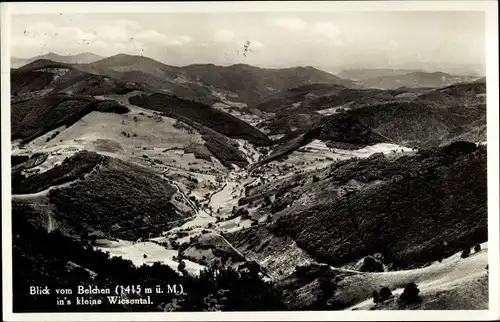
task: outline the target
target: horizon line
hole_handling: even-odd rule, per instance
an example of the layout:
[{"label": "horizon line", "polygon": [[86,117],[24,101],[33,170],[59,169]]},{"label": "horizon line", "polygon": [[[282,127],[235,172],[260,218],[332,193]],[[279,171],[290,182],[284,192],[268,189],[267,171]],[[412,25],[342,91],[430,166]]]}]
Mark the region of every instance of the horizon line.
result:
[{"label": "horizon line", "polygon": [[[63,57],[72,57],[85,54],[90,54],[102,57],[102,59],[97,60],[92,63],[105,59],[120,55],[124,55],[134,57],[144,57],[158,62],[168,66],[177,67],[181,68],[196,65],[212,65],[220,67],[227,67],[241,65],[251,66],[266,69],[285,69],[302,67],[305,68],[311,67],[328,73],[334,75],[343,71],[358,70],[411,70],[414,72],[420,72],[433,73],[440,72],[448,74],[452,76],[462,76],[458,74],[452,74],[442,71],[442,69],[429,70],[429,68],[420,68],[399,66],[388,66],[382,67],[378,66],[370,67],[347,67],[343,68],[338,66],[333,65],[329,66],[325,65],[284,65],[262,64],[234,63],[236,64],[218,64],[211,62],[199,62],[182,65],[173,65],[142,54],[135,54],[119,53],[109,56],[105,56],[88,51],[65,55],[57,53],[53,51],[51,51],[31,57],[20,57],[11,55],[10,60],[14,59],[29,60],[37,57],[49,55],[51,54]],[[471,76],[478,76],[482,77],[484,73],[481,73],[477,71],[469,70]],[[475,66],[484,65],[482,64],[469,63],[466,65]],[[322,68],[327,68],[336,69],[336,72],[325,70]],[[460,68],[464,64],[456,64],[453,68]],[[430,65],[438,65],[442,63],[426,63]],[[33,61],[39,60],[45,58],[38,58]]]}]

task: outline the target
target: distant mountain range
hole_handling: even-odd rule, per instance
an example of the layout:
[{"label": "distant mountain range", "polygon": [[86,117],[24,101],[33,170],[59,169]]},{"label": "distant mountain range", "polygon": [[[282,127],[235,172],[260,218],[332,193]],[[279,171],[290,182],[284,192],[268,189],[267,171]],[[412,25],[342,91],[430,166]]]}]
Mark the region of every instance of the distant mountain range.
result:
[{"label": "distant mountain range", "polygon": [[429,87],[441,87],[458,83],[475,81],[479,77],[471,76],[456,76],[441,72],[435,72],[431,73],[425,72],[412,72],[404,75],[382,76],[363,80],[362,84],[366,87],[388,89],[395,89],[403,86],[412,88]]},{"label": "distant mountain range", "polygon": [[395,89],[400,87],[417,88],[427,87],[436,88],[451,85],[456,83],[469,82],[476,80],[480,76],[470,75],[453,75],[442,72],[431,72],[415,69],[348,69],[337,74],[338,77],[355,81],[364,87],[370,88],[389,89]]},{"label": "distant mountain range", "polygon": [[380,69],[349,69],[343,70],[335,75],[339,77],[356,81],[360,81],[372,78],[380,77],[395,76],[407,74],[415,72],[423,72],[423,70],[417,69]]},{"label": "distant mountain range", "polygon": [[18,68],[40,60],[47,60],[59,63],[70,64],[75,68],[88,73],[106,76],[126,82],[140,82],[152,88],[160,88],[162,93],[168,92],[175,95],[209,104],[213,104],[222,98],[251,105],[260,104],[263,97],[271,96],[284,90],[309,84],[329,84],[340,85],[350,88],[366,88],[395,89],[400,87],[417,88],[427,87],[434,88],[476,80],[480,76],[471,76],[454,75],[442,72],[429,72],[418,69],[346,69],[336,75],[314,67],[272,68],[264,68],[241,64],[226,66],[219,66],[212,64],[196,64],[180,67],[168,65],[147,57],[124,54],[115,55],[107,58],[91,53],[86,52],[81,54],[65,56],[51,53],[27,59],[11,58],[11,68]]},{"label": "distant mountain range", "polygon": [[11,68],[18,68],[25,65],[37,60],[43,59],[61,63],[74,64],[85,64],[94,62],[103,59],[104,57],[93,53],[87,52],[82,53],[75,55],[70,55],[66,56],[60,55],[50,52],[50,53],[43,55],[36,56],[31,58],[21,58],[11,57]]}]

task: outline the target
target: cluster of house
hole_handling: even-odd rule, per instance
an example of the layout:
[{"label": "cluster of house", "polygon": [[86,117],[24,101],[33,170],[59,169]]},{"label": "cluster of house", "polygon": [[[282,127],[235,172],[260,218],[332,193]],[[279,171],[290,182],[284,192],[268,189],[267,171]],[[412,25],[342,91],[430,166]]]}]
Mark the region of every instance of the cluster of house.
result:
[{"label": "cluster of house", "polygon": [[61,152],[65,153],[68,152],[78,152],[79,150],[79,148],[73,147],[66,147],[68,148],[63,148]]},{"label": "cluster of house", "polygon": [[51,156],[60,155],[63,153],[67,153],[76,152],[80,151],[80,149],[76,147],[65,147],[67,148],[59,149],[58,149],[54,151],[50,152],[50,154]]},{"label": "cluster of house", "polygon": [[152,164],[151,167],[154,168],[168,170],[169,168],[168,166],[160,164]]}]

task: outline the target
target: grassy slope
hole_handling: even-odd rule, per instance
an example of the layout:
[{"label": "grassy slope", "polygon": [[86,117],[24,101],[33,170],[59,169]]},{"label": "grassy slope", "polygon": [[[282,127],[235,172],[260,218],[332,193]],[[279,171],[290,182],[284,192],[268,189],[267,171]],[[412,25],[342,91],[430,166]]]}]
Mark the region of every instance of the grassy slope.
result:
[{"label": "grassy slope", "polygon": [[[284,302],[288,309],[294,310],[316,308],[322,310],[438,310],[475,310],[488,309],[488,272],[486,268],[488,257],[487,243],[483,243],[481,251],[472,253],[469,257],[464,259],[457,253],[439,262],[435,262],[424,268],[396,271],[380,272],[359,272],[348,270],[330,268],[326,265],[311,264],[297,267],[293,273],[278,282],[278,286],[284,291]],[[414,281],[420,290],[420,301],[412,304],[406,304],[397,300],[406,284]],[[382,287],[388,287],[394,296],[382,303],[374,304],[372,296],[374,290],[379,291]]]},{"label": "grassy slope", "polygon": [[[488,252],[487,243],[483,243],[480,252],[474,252],[466,258],[461,258],[459,252],[447,258],[423,268],[401,271],[352,275],[342,281],[343,285],[350,286],[336,295],[338,304],[360,302],[349,309],[362,310],[367,309],[388,310],[400,309],[455,310],[469,310],[488,309],[488,272],[486,268],[488,261]],[[397,301],[391,300],[375,305],[370,297],[372,290],[379,289],[382,285],[388,286],[396,297],[400,295],[405,285],[410,282],[417,282],[420,292],[421,302],[413,304],[407,306]]]}]

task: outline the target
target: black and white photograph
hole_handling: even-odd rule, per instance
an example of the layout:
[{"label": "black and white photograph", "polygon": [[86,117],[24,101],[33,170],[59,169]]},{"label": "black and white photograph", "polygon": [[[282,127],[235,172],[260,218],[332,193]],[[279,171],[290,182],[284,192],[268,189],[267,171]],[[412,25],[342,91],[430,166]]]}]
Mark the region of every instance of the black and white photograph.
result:
[{"label": "black and white photograph", "polygon": [[231,311],[230,319],[301,319],[372,318],[399,312],[398,320],[414,319],[426,311],[451,311],[456,319],[498,319],[498,17],[496,1],[334,1],[328,2],[136,3],[2,3],[2,194],[4,306],[4,320],[79,320],[77,315],[60,315],[77,312],[91,320],[126,320],[129,313],[137,320],[171,320],[186,312],[185,319],[218,320]]}]

